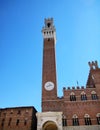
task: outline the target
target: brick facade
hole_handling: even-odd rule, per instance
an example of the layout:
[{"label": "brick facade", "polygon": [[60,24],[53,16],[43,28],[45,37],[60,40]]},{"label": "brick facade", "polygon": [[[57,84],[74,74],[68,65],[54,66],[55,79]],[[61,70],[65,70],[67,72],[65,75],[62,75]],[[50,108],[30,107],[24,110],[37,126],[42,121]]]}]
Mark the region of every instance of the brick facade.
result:
[{"label": "brick facade", "polygon": [[16,107],[12,108],[6,108],[0,109],[0,130],[36,130],[37,125],[36,112],[37,112],[35,108],[33,107]]}]

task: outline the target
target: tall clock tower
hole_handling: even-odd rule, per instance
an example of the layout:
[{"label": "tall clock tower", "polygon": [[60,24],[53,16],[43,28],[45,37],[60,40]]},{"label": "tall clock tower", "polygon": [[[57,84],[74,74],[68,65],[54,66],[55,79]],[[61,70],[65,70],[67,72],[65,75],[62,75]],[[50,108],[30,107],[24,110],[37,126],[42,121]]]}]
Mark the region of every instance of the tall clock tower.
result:
[{"label": "tall clock tower", "polygon": [[42,30],[43,38],[43,63],[42,82],[42,111],[49,111],[49,107],[50,103],[51,102],[56,99],[57,99],[57,87],[56,72],[56,68],[55,53],[56,37],[56,32],[55,28],[53,24],[53,19],[51,18],[49,19],[45,19],[45,25]]}]

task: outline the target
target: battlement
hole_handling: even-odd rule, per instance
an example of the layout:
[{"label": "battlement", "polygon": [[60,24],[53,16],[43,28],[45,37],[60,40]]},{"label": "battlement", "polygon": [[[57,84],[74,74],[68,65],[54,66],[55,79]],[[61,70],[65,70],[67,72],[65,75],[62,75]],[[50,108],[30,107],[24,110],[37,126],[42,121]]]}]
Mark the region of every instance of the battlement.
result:
[{"label": "battlement", "polygon": [[99,67],[98,66],[98,62],[96,61],[91,61],[93,62],[88,62],[90,69],[98,69]]},{"label": "battlement", "polygon": [[66,99],[66,101],[81,101],[86,100],[84,101],[89,100],[87,101],[92,100],[96,100],[100,98],[99,95],[96,94],[98,93],[96,88],[91,88],[83,86],[79,86],[81,87],[77,86],[75,87],[66,87],[68,88],[63,87],[63,97],[62,95],[63,98],[61,99]]},{"label": "battlement", "polygon": [[87,87],[83,86],[76,86],[68,87],[70,86],[66,87],[63,87],[63,90],[74,90],[85,89]]},{"label": "battlement", "polygon": [[88,62],[88,63],[90,67],[90,71],[88,77],[87,83],[87,87],[94,88],[92,87],[97,87],[97,85],[95,85],[100,83],[100,69],[98,65],[98,62],[96,61],[91,61],[93,62]]}]

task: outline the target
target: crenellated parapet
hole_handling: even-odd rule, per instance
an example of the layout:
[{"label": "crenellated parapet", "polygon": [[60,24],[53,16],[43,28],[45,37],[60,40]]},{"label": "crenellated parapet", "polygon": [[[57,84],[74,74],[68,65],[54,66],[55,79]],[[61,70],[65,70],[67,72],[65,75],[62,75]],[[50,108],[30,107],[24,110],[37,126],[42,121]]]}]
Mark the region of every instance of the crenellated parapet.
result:
[{"label": "crenellated parapet", "polygon": [[[96,61],[91,61],[93,62],[88,62],[90,69],[90,70],[87,81],[87,86],[88,88],[92,88],[97,87],[97,83],[98,85],[100,82],[100,69],[98,65],[98,62]],[[100,87],[98,87],[98,88],[99,88]]]},{"label": "crenellated parapet", "polygon": [[63,90],[74,90],[85,89],[87,87],[83,86],[76,86],[68,87],[70,86],[66,87],[63,87]]},{"label": "crenellated parapet", "polygon": [[98,69],[99,67],[98,66],[98,62],[96,61],[91,61],[93,62],[88,62],[90,69]]},{"label": "crenellated parapet", "polygon": [[66,87],[68,88],[64,87],[63,88],[63,99],[65,99],[67,101],[81,101],[88,100],[92,100],[93,97],[95,101],[96,98],[96,101],[99,97],[100,98],[98,94],[97,96],[97,92],[96,88],[91,88],[93,89],[82,86],[81,87],[77,86],[78,87]]}]

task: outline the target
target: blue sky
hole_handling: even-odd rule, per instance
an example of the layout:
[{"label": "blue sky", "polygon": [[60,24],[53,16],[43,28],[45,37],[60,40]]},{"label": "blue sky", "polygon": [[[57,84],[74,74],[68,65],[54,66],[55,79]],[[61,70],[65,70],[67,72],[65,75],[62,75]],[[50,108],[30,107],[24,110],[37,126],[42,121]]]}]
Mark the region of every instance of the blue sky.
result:
[{"label": "blue sky", "polygon": [[85,86],[87,79],[89,71],[88,61],[92,61],[97,60],[99,65],[100,63],[100,19],[100,0],[0,0],[0,108],[8,107],[27,106],[34,106],[39,111],[41,111],[41,97],[42,75],[42,63],[43,43],[43,39],[41,31],[44,24],[44,18],[49,18],[54,17],[54,24],[56,28],[57,43],[56,44],[56,54],[57,74],[58,92],[58,96],[62,96],[62,88],[70,86],[76,86],[78,80],[79,86]]}]

